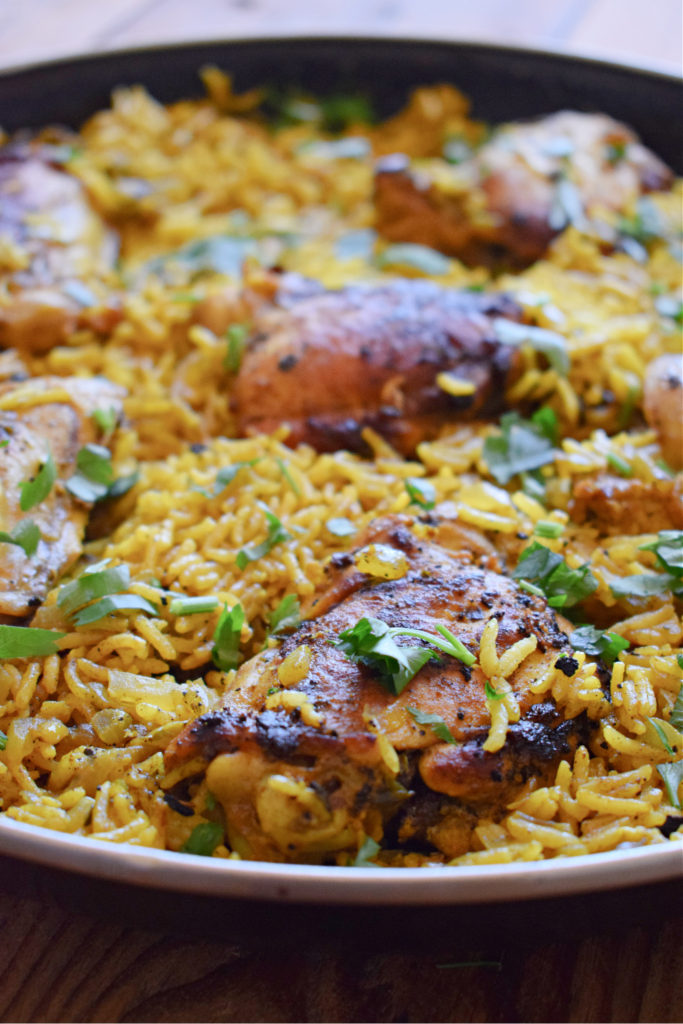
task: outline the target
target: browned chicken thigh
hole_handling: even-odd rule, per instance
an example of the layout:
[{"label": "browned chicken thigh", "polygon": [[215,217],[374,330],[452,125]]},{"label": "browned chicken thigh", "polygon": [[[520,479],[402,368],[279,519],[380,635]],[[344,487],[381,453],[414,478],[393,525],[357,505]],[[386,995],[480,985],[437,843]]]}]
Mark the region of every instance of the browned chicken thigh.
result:
[{"label": "browned chicken thigh", "polygon": [[[0,622],[31,614],[44,599],[50,587],[79,556],[90,505],[76,500],[65,488],[65,479],[75,472],[78,452],[85,445],[98,440],[99,432],[91,417],[96,409],[113,409],[117,415],[121,412],[122,389],[103,379],[44,377],[18,383],[7,381],[0,384],[0,529],[9,535],[23,521],[30,520],[39,528],[40,538],[35,553],[29,556],[19,545],[0,543]],[[45,498],[28,510],[21,509],[21,484],[34,479],[49,456],[54,460],[58,476]]]},{"label": "browned chicken thigh", "polygon": [[[283,422],[290,427],[289,444],[307,442],[322,452],[342,448],[363,451],[362,429],[370,426],[404,454],[411,454],[420,441],[433,437],[449,421],[493,415],[502,409],[504,386],[516,362],[516,352],[498,341],[493,326],[494,317],[521,318],[521,310],[505,295],[449,290],[428,281],[401,279],[374,285],[354,285],[332,292],[310,283],[293,283],[287,275],[272,304],[259,303],[253,313],[253,337],[246,351],[233,392],[233,404],[242,433],[269,432]],[[457,394],[446,390],[453,377]]]},{"label": "browned chicken thigh", "polygon": [[115,308],[102,309],[98,298],[96,281],[112,270],[117,256],[117,239],[94,210],[79,179],[49,163],[49,148],[17,143],[0,150],[0,284],[0,346],[43,352],[64,341],[73,330],[82,323],[104,330],[118,317]]},{"label": "browned chicken thigh", "polygon": [[[331,851],[355,848],[364,832],[379,839],[385,826],[452,856],[466,849],[474,819],[469,807],[494,817],[529,777],[546,779],[563,754],[574,746],[582,723],[564,723],[551,703],[538,705],[529,685],[563,658],[571,663],[571,648],[553,613],[543,599],[523,593],[514,582],[496,570],[497,560],[484,538],[449,521],[412,524],[405,516],[374,521],[356,552],[334,558],[328,587],[309,610],[310,617],[277,648],[264,651],[239,669],[220,711],[203,716],[185,729],[166,752],[168,769],[189,763],[189,773],[205,774],[208,787],[224,809],[229,842],[245,857],[267,859],[318,859]],[[341,634],[369,616],[393,628],[419,629],[437,638],[439,626],[448,628],[476,657],[486,622],[498,620],[497,653],[500,658],[525,637],[529,652],[509,670],[508,683],[519,707],[519,721],[509,727],[506,741],[497,750],[485,749],[491,718],[487,702],[485,660],[470,665],[437,651],[397,695],[382,679],[375,664],[349,657],[338,645]],[[416,717],[435,714],[450,731],[453,742],[447,742]],[[416,642],[400,637],[398,644]]]},{"label": "browned chicken thigh", "polygon": [[379,162],[376,180],[376,205],[379,231],[390,241],[424,244],[458,258],[469,265],[525,266],[542,257],[553,238],[570,222],[585,219],[595,210],[626,211],[641,194],[670,188],[674,178],[670,169],[641,144],[631,129],[605,115],[563,111],[530,123],[513,123],[501,126],[473,157],[454,170],[452,184],[431,181],[428,168],[413,172],[407,159],[393,156]]}]

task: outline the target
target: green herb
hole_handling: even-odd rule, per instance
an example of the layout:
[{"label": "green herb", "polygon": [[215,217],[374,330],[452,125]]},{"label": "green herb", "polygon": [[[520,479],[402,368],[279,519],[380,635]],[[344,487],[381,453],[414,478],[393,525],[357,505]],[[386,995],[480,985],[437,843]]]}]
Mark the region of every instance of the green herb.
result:
[{"label": "green herb", "polygon": [[377,867],[378,865],[374,864],[372,859],[379,853],[381,846],[375,840],[365,835],[352,866],[357,867]]},{"label": "green herb", "polygon": [[104,563],[99,563],[84,570],[78,578],[60,587],[57,599],[57,604],[68,617],[79,609],[95,600],[125,591],[130,584],[130,568],[126,565],[120,565],[112,567],[102,567]]},{"label": "green herb", "polygon": [[448,726],[440,716],[423,712],[416,708],[406,707],[408,712],[418,724],[429,726],[438,738],[447,743],[454,744],[457,742],[453,736]]},{"label": "green herb", "polygon": [[569,642],[574,649],[582,651],[591,656],[601,658],[607,665],[611,666],[621,653],[629,647],[629,641],[618,634],[613,632],[603,632],[591,625],[587,625],[578,628],[569,635]]},{"label": "green herb", "polygon": [[538,470],[533,472],[521,472],[520,477],[523,492],[535,500],[543,504],[546,500],[546,496],[545,485]]},{"label": "green herb", "polygon": [[611,452],[606,455],[607,464],[622,476],[629,477],[633,475],[633,468],[628,462],[616,453]]},{"label": "green herb", "polygon": [[319,100],[319,104],[323,121],[323,128],[332,133],[340,132],[351,126],[361,124],[372,124],[376,119],[372,104],[368,96],[364,92],[346,94],[342,93],[330,95]]},{"label": "green herb", "polygon": [[207,498],[211,499],[217,496],[230,485],[240,471],[244,468],[253,466],[259,461],[258,458],[246,461],[240,461],[224,467],[218,470],[214,483],[210,489],[204,488],[194,484],[191,489],[203,494]]},{"label": "green herb", "polygon": [[121,497],[129,491],[138,481],[140,477],[140,473],[136,470],[130,474],[125,475],[114,480],[107,490],[106,497],[110,499]]},{"label": "green herb", "polygon": [[110,451],[105,447],[93,444],[88,444],[81,448],[77,454],[76,463],[78,472],[68,479],[65,487],[79,500],[89,503],[94,503],[109,495],[114,482]]},{"label": "green herb", "polygon": [[[683,683],[680,688],[669,719],[671,725],[680,732],[683,732]],[[679,655],[677,659],[679,666],[683,670],[683,656]]]},{"label": "green herb", "polygon": [[66,634],[62,632],[36,628],[5,625],[0,625],[0,659],[9,659],[47,656],[57,652],[57,644]]},{"label": "green herb", "polygon": [[677,654],[677,662],[680,668],[683,669],[683,654],[679,654],[678,656]]},{"label": "green herb", "polygon": [[641,197],[638,201],[634,217],[621,217],[618,224],[618,231],[622,236],[633,240],[643,247],[654,240],[664,238],[665,232],[661,217],[655,204],[647,197]]},{"label": "green herb", "polygon": [[233,324],[226,330],[227,350],[223,362],[223,367],[231,373],[237,373],[240,368],[249,333],[249,326],[245,324]]},{"label": "green herb", "polygon": [[405,480],[405,488],[411,500],[409,504],[415,504],[425,510],[430,510],[435,507],[436,499],[436,492],[432,483],[427,480],[412,477]]},{"label": "green herb", "polygon": [[215,665],[223,671],[228,671],[237,667],[240,660],[240,639],[241,629],[245,619],[244,610],[238,602],[229,611],[226,604],[219,618],[213,637],[214,645],[212,649],[212,658]]},{"label": "green herb", "polygon": [[285,461],[281,457],[276,457],[276,462],[283,477],[293,492],[297,497],[301,497],[301,491],[297,483],[293,478]]},{"label": "green herb", "polygon": [[101,619],[110,614],[121,611],[130,611],[139,610],[154,615],[158,613],[158,608],[143,597],[133,594],[118,594],[106,596],[85,607],[75,614],[73,622],[78,626],[88,625]]},{"label": "green herb", "polygon": [[356,259],[371,260],[374,250],[377,234],[373,229],[360,229],[355,231],[348,232],[342,235],[335,241],[334,248],[335,258],[340,261],[347,261]]},{"label": "green herb", "polygon": [[621,139],[617,139],[607,143],[605,149],[606,160],[610,165],[615,166],[624,160],[628,147],[628,141]]},{"label": "green herb", "polygon": [[683,530],[665,530],[659,532],[656,540],[640,546],[639,550],[645,550],[654,552],[658,564],[665,570],[673,576],[683,576]]},{"label": "green herb", "polygon": [[676,751],[673,747],[667,734],[667,728],[670,724],[654,717],[648,717],[646,720],[646,729],[644,737],[645,741],[651,745],[662,749],[671,756],[675,756]]},{"label": "green herb", "polygon": [[5,531],[0,531],[0,543],[7,543],[21,547],[28,558],[35,553],[41,537],[40,528],[31,520],[21,520],[9,533]]},{"label": "green herb", "polygon": [[218,599],[214,596],[196,596],[194,597],[177,597],[172,600],[169,606],[169,612],[173,615],[187,615],[205,613],[213,611],[218,607],[219,603]]},{"label": "green herb", "polygon": [[634,383],[628,387],[626,397],[619,411],[618,416],[617,425],[620,430],[626,427],[630,422],[632,417],[641,393],[641,388],[640,383]]},{"label": "green herb", "polygon": [[502,318],[494,318],[493,323],[493,329],[499,342],[514,347],[526,345],[546,356],[550,366],[563,376],[568,373],[570,362],[566,339],[555,332],[542,328],[531,326]]},{"label": "green herb", "polygon": [[678,594],[677,582],[673,576],[665,573],[655,574],[644,573],[626,576],[611,583],[610,588],[613,595],[619,598],[648,598],[654,596],[664,596],[669,592]]},{"label": "green herb", "polygon": [[218,824],[214,822],[206,822],[198,825],[194,828],[191,834],[181,848],[181,852],[193,854],[201,856],[211,856],[216,848],[223,840],[223,828]]},{"label": "green herb", "polygon": [[437,276],[447,274],[450,268],[450,259],[441,253],[426,246],[415,243],[400,243],[386,247],[382,252],[375,256],[375,265],[381,269],[397,267],[407,267],[429,276]]},{"label": "green herb", "polygon": [[25,512],[44,501],[50,492],[57,478],[57,468],[51,453],[48,453],[47,457],[34,478],[20,483],[20,509]]},{"label": "green herb", "polygon": [[10,444],[9,439],[5,439],[1,441],[0,442],[0,449],[5,448]]},{"label": "green herb", "polygon": [[0,730],[0,751],[5,751],[7,744],[7,735]]},{"label": "green herb", "polygon": [[300,604],[297,596],[293,594],[289,594],[282,599],[270,615],[269,620],[269,635],[276,634],[288,630],[296,628],[301,622],[300,611]]},{"label": "green herb", "polygon": [[216,798],[213,793],[207,791],[205,801],[205,810],[209,812],[213,811],[217,807],[218,803]]},{"label": "green herb", "polygon": [[678,792],[683,781],[683,761],[679,761],[674,763],[669,763],[657,765],[657,769],[665,785],[670,803],[676,808],[681,810],[681,803],[678,796]]},{"label": "green herb", "polygon": [[402,636],[419,639],[469,666],[477,660],[458,639],[445,627],[437,625],[438,636],[416,629],[392,628],[380,619],[363,617],[352,627],[342,632],[336,645],[346,657],[372,668],[379,674],[381,683],[391,692],[398,695],[427,662],[434,657],[434,652],[427,647],[400,645],[395,642],[395,637]]},{"label": "green herb", "polygon": [[590,571],[588,563],[577,569],[571,569],[560,555],[553,552],[538,542],[534,542],[520,554],[517,567],[512,573],[513,578],[536,586],[542,591],[551,607],[557,608],[574,606],[597,589],[598,583]]},{"label": "green herb", "polygon": [[327,530],[335,536],[342,537],[353,535],[356,531],[356,526],[348,519],[344,517],[334,517],[326,521],[325,525]]},{"label": "green herb", "polygon": [[241,569],[245,569],[246,565],[263,557],[267,554],[277,545],[291,539],[291,535],[286,530],[277,516],[262,502],[257,502],[265,514],[267,523],[267,535],[265,540],[258,544],[249,545],[238,552],[236,559],[237,566]]},{"label": "green herb", "polygon": [[535,525],[534,534],[541,537],[551,539],[556,539],[563,533],[564,527],[562,524],[551,521],[539,520]]},{"label": "green herb", "polygon": [[492,476],[501,484],[506,484],[517,474],[535,470],[553,461],[557,439],[557,418],[550,408],[545,407],[536,411],[530,420],[525,420],[513,412],[502,415],[500,423],[500,434],[487,437],[484,444],[483,457]]},{"label": "green herb", "polygon": [[118,413],[115,407],[111,407],[98,409],[94,410],[91,417],[96,424],[104,434],[110,434],[114,429],[118,419]]},{"label": "green herb", "polygon": [[266,693],[266,697],[276,693],[280,692],[280,687],[274,685],[269,688]]},{"label": "green herb", "polygon": [[485,682],[485,695],[487,699],[495,701],[499,701],[504,698],[505,694],[496,690],[491,684],[488,678]]}]

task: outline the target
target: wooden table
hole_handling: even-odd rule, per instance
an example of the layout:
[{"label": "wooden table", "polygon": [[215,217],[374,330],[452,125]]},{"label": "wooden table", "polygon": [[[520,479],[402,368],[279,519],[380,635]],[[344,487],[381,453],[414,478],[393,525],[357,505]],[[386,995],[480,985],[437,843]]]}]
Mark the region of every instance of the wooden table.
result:
[{"label": "wooden table", "polygon": [[[430,910],[277,906],[181,897],[90,880],[0,857],[0,1019],[7,1021],[674,1021],[683,1020],[683,896],[678,881],[593,896],[500,906]],[[212,37],[339,33],[407,35],[494,40],[558,48],[644,63],[675,72],[681,68],[681,8],[678,0],[482,0],[346,0],[178,0],[4,0],[0,8],[0,65],[131,45]]]}]

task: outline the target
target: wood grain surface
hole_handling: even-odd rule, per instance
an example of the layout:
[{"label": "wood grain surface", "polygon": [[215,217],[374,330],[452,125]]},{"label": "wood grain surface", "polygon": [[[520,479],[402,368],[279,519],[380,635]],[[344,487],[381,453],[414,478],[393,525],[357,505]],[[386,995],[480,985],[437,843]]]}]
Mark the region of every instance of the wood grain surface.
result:
[{"label": "wood grain surface", "polygon": [[[561,900],[444,910],[366,909],[282,906],[181,897],[90,880],[0,857],[0,1020],[5,1021],[492,1021],[679,1021],[683,1020],[683,896],[679,882]],[[292,34],[357,33],[482,39],[559,48],[641,62],[674,72],[681,68],[681,5],[679,0],[495,0],[327,0],[115,0],[0,0],[0,66],[75,53],[186,39]]]}]

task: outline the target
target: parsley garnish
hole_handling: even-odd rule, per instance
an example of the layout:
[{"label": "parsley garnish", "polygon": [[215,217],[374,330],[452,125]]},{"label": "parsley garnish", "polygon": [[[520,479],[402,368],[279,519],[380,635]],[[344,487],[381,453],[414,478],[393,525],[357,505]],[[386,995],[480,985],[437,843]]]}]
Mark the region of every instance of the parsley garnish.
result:
[{"label": "parsley garnish", "polygon": [[57,478],[57,468],[51,453],[48,453],[47,457],[34,478],[20,483],[20,509],[25,512],[42,502],[49,494]]},{"label": "parsley garnish", "polygon": [[239,602],[229,611],[226,604],[220,616],[213,637],[214,645],[212,649],[212,658],[215,665],[224,672],[236,668],[240,660],[240,639],[241,629],[245,619],[244,611]]},{"label": "parsley garnish", "polygon": [[62,632],[36,628],[5,625],[0,625],[0,659],[7,659],[48,656],[57,652],[57,644],[66,634]]},{"label": "parsley garnish", "polygon": [[352,627],[342,632],[336,645],[346,657],[369,667],[379,674],[381,683],[393,694],[398,695],[427,662],[435,656],[433,651],[423,646],[398,645],[394,638],[400,636],[411,637],[422,640],[446,654],[457,659],[469,667],[475,663],[475,657],[447,628],[440,625],[435,626],[440,637],[418,629],[391,628],[380,619],[363,617]]},{"label": "parsley garnish", "polygon": [[611,632],[603,632],[591,625],[587,625],[578,628],[569,635],[569,642],[574,649],[582,651],[591,656],[600,658],[610,667],[618,657],[620,653],[630,646],[628,641],[617,633]]},{"label": "parsley garnish", "polygon": [[513,412],[502,415],[500,423],[500,434],[487,437],[483,449],[483,457],[492,476],[501,484],[506,484],[517,474],[537,469],[553,461],[557,439],[557,419],[551,408],[545,407],[536,411],[530,420],[525,420]]},{"label": "parsley garnish", "polygon": [[227,350],[223,362],[223,367],[231,373],[237,373],[240,368],[243,355],[249,333],[249,326],[245,324],[233,324],[226,330]]},{"label": "parsley garnish", "polygon": [[33,521],[28,519],[20,521],[10,532],[0,531],[0,543],[7,543],[21,547],[24,551],[27,557],[32,556],[35,552],[41,537],[40,529]]},{"label": "parsley garnish", "polygon": [[73,620],[76,626],[81,626],[91,624],[114,612],[139,610],[154,615],[158,612],[157,607],[143,597],[133,594],[118,594],[105,596],[84,608],[75,615]]},{"label": "parsley garnish", "polygon": [[180,852],[193,854],[201,856],[211,856],[216,848],[223,840],[223,828],[218,824],[214,822],[205,822],[196,826],[186,841],[182,846]]},{"label": "parsley garnish", "polygon": [[661,567],[672,575],[677,576],[683,576],[683,530],[665,530],[659,532],[657,540],[648,543],[640,546],[639,550],[645,550],[654,552],[656,560]]},{"label": "parsley garnish", "polygon": [[78,472],[67,480],[66,486],[70,493],[83,502],[94,503],[107,495],[110,486],[113,481],[113,471],[111,463],[111,452],[101,445],[89,444],[79,450],[76,459],[76,463]]},{"label": "parsley garnish", "polygon": [[453,736],[448,726],[442,718],[435,714],[426,713],[412,707],[407,707],[406,710],[418,724],[429,726],[438,738],[447,743],[454,744],[457,742]]},{"label": "parsley garnish", "polygon": [[412,477],[405,480],[405,488],[411,500],[409,504],[415,504],[425,510],[430,510],[435,507],[436,499],[436,492],[434,486],[427,480]]},{"label": "parsley garnish", "polygon": [[107,568],[105,563],[98,563],[86,569],[76,580],[61,586],[58,595],[57,604],[67,616],[72,617],[75,625],[80,626],[91,624],[114,612],[138,610],[154,615],[158,612],[157,607],[139,595],[122,593],[130,586],[130,569],[126,564]]},{"label": "parsley garnish", "polygon": [[550,366],[563,376],[568,373],[570,365],[566,339],[557,333],[546,329],[520,323],[502,318],[494,318],[493,327],[497,339],[500,343],[516,347],[526,345],[546,356]]},{"label": "parsley garnish", "polygon": [[216,497],[231,484],[241,469],[255,465],[260,460],[256,459],[244,461],[239,461],[219,469],[216,475],[215,481],[211,488],[205,488],[198,485],[193,485],[191,489],[200,493],[210,499]]},{"label": "parsley garnish", "polygon": [[357,867],[377,867],[378,865],[374,864],[372,860],[380,851],[380,844],[367,835],[365,835],[352,866]]},{"label": "parsley garnish", "polygon": [[256,561],[267,554],[277,545],[291,539],[291,535],[286,530],[278,517],[262,501],[257,502],[265,514],[267,523],[267,535],[265,540],[258,544],[249,545],[238,552],[236,559],[237,566],[242,570],[251,562]]},{"label": "parsley garnish", "polygon": [[560,608],[573,606],[595,591],[598,584],[587,563],[577,569],[571,569],[560,555],[556,554],[540,543],[534,542],[520,554],[518,565],[512,573],[512,578],[532,585],[534,594],[541,590],[551,607]]},{"label": "parsley garnish", "polygon": [[284,597],[272,612],[269,618],[269,634],[271,635],[295,628],[301,623],[300,610],[300,604],[297,596],[293,594],[289,594]]}]

